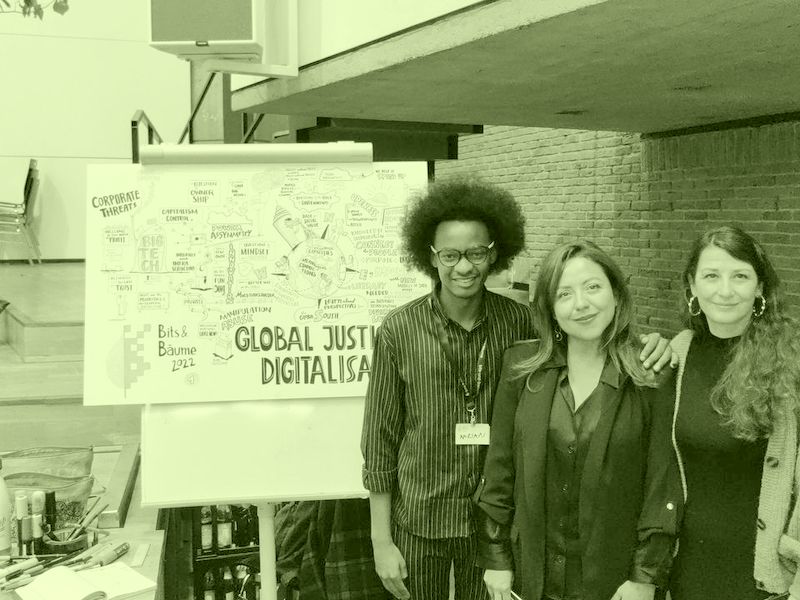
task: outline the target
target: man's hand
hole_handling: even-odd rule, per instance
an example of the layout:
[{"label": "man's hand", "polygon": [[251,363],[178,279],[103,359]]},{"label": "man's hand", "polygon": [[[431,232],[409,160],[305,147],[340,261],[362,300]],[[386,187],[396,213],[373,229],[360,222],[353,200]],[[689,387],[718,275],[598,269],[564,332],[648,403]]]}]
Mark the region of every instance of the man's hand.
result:
[{"label": "man's hand", "polygon": [[653,600],[655,592],[655,585],[652,584],[638,583],[628,580],[621,585],[610,600]]},{"label": "man's hand", "polygon": [[512,600],[511,591],[511,587],[513,580],[513,572],[509,570],[497,570],[487,569],[484,575],[484,579],[489,595],[490,600]]},{"label": "man's hand", "polygon": [[652,368],[657,373],[668,364],[674,369],[678,363],[678,358],[677,354],[673,352],[669,344],[669,340],[662,338],[660,334],[656,332],[651,332],[653,333],[640,335],[640,341],[644,346],[640,354],[640,359],[646,369]]},{"label": "man's hand", "polygon": [[403,581],[408,575],[405,560],[398,548],[392,541],[378,542],[373,541],[373,550],[376,572],[386,590],[399,600],[409,600],[410,594]]}]

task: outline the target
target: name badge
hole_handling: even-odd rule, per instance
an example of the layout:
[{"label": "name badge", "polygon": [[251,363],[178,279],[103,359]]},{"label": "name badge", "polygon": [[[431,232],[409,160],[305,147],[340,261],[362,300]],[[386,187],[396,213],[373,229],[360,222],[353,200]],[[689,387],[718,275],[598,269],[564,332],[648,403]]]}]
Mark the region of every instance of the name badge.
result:
[{"label": "name badge", "polygon": [[488,445],[490,442],[490,425],[485,423],[477,423],[473,424],[465,423],[457,423],[456,428],[455,439],[456,445]]}]

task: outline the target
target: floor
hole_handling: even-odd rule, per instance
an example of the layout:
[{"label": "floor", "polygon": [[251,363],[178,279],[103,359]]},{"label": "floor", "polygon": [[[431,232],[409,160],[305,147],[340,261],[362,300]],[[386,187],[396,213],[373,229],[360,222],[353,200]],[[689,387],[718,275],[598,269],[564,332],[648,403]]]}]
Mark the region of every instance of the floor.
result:
[{"label": "floor", "polygon": [[[47,402],[69,400],[80,401],[83,387],[83,362],[80,354],[67,357],[58,356],[59,349],[66,347],[66,340],[77,340],[80,345],[84,318],[84,262],[74,263],[50,263],[31,265],[24,263],[0,263],[0,300],[8,303],[4,314],[0,310],[0,382],[0,403],[15,403],[32,401]],[[9,343],[11,314],[15,321],[32,326],[45,326],[48,333],[48,349],[55,355],[44,360],[24,360]]]},{"label": "floor", "polygon": [[36,265],[13,263],[0,263],[0,300],[6,300],[30,320],[36,322],[84,322],[84,290],[85,266],[83,262],[74,263],[47,263]]}]

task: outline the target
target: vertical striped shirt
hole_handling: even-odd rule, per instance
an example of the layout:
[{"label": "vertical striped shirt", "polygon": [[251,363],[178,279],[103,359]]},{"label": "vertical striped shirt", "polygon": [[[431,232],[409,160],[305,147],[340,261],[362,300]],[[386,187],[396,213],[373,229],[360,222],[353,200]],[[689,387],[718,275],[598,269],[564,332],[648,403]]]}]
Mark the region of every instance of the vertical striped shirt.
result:
[{"label": "vertical striped shirt", "polygon": [[[363,483],[370,492],[392,492],[392,520],[414,535],[430,538],[466,537],[473,532],[471,496],[480,478],[486,446],[455,445],[456,424],[470,422],[460,375],[470,388],[477,407],[477,422],[490,423],[492,402],[501,369],[504,350],[515,341],[534,337],[530,308],[512,300],[485,290],[481,315],[470,332],[446,317],[440,304],[437,290],[396,309],[387,315],[377,333],[362,432]],[[451,342],[458,371],[449,362],[437,335],[437,318],[443,325]],[[485,340],[486,346],[481,388],[475,395],[479,357]]]}]

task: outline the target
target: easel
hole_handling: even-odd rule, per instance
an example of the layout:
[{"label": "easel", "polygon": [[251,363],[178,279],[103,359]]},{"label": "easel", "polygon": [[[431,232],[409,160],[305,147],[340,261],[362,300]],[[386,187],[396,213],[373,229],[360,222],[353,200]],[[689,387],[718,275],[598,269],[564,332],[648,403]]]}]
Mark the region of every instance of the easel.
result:
[{"label": "easel", "polygon": [[[258,503],[257,507],[259,523],[259,541],[260,547],[259,554],[261,578],[262,583],[261,596],[262,600],[277,600],[277,580],[275,536],[274,505],[270,503]],[[266,585],[265,582],[274,582],[274,585]]]},{"label": "easel", "polygon": [[[257,506],[259,522],[259,552],[263,599],[276,600],[277,590],[274,503],[286,501],[362,498],[368,494],[361,484],[359,434],[364,399],[355,397],[296,400],[174,405],[145,405],[142,411],[142,504],[161,508],[204,505],[249,503]],[[225,432],[232,444],[238,437],[241,451],[251,459],[238,463],[203,441],[212,433]],[[175,477],[176,473],[191,474],[199,465],[205,465],[204,477]],[[305,455],[308,459],[285,466],[286,457],[298,458]],[[289,439],[282,439],[286,431],[296,433]],[[298,474],[298,464],[304,465],[302,473]]]},{"label": "easel", "polygon": [[[119,372],[107,373],[86,369],[84,403],[88,405],[131,403],[143,403],[141,454],[142,505],[161,508],[248,503],[258,507],[260,564],[263,598],[272,600],[277,598],[276,555],[274,506],[276,502],[360,498],[367,497],[361,482],[360,430],[363,417],[363,396],[345,396],[340,386],[337,398],[323,397],[331,393],[326,385],[294,385],[293,395],[274,398],[274,388],[258,387],[253,394],[244,397],[263,399],[216,402],[231,391],[229,379],[208,377],[206,387],[193,378],[171,396],[164,389],[164,379],[152,378],[148,381],[159,398],[129,399],[119,381],[125,380]],[[244,164],[287,164],[307,168],[326,163],[357,163],[362,165],[372,163],[372,145],[341,142],[329,144],[297,144],[198,146],[148,146],[139,153],[143,172],[150,165],[166,166],[162,171],[186,171],[186,165],[199,165],[204,179],[211,177],[204,165],[221,165],[229,171]],[[105,344],[108,322],[87,319],[87,364],[108,364],[113,348]],[[115,357],[114,367],[134,369],[137,378],[148,369],[143,343],[130,343],[132,362],[123,363],[124,352]],[[394,180],[414,181],[424,187],[426,180],[426,165],[422,163],[399,166]],[[404,294],[427,292],[428,281],[423,281],[420,289],[405,287]],[[393,225],[404,208],[393,205],[390,221]],[[154,202],[143,193],[134,200]],[[213,385],[221,385],[212,396]],[[392,169],[387,163],[380,171]],[[103,251],[93,253],[102,259]],[[132,179],[138,175],[122,174]],[[138,194],[137,188],[127,194]]]}]

